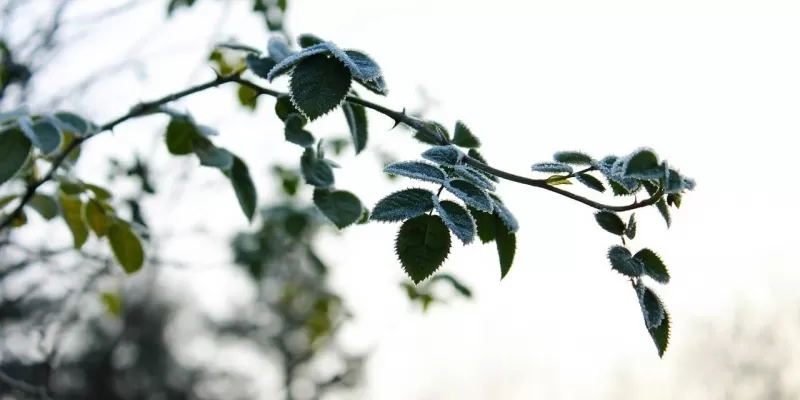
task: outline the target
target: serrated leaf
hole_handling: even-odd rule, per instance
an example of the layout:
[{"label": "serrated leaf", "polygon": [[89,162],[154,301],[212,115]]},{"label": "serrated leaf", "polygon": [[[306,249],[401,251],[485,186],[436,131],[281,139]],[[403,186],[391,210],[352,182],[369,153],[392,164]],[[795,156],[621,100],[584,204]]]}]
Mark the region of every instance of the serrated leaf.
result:
[{"label": "serrated leaf", "polygon": [[476,232],[476,223],[468,211],[457,203],[447,200],[441,201],[434,195],[432,199],[434,206],[448,228],[466,245],[470,244],[474,239]]},{"label": "serrated leaf", "polygon": [[671,168],[666,170],[665,189],[665,193],[669,194],[673,194],[680,193],[684,188],[684,179],[677,170]]},{"label": "serrated leaf", "polygon": [[483,189],[491,191],[495,191],[496,187],[493,183],[487,176],[476,170],[466,165],[456,165],[453,169],[454,173],[458,176],[470,182]]},{"label": "serrated leaf", "polygon": [[494,214],[498,216],[505,225],[510,232],[515,233],[519,230],[519,225],[518,221],[513,214],[496,195],[489,195],[492,199],[494,208]]},{"label": "serrated leaf", "polygon": [[345,102],[341,105],[350,131],[356,154],[358,154],[366,148],[368,137],[368,126],[366,110],[362,105]]},{"label": "serrated leaf", "polygon": [[455,147],[451,145],[445,145],[443,146],[434,146],[422,153],[422,157],[428,160],[438,164],[451,165],[455,165],[459,163],[463,157],[463,153]]},{"label": "serrated leaf", "polygon": [[91,200],[83,204],[83,216],[85,221],[94,234],[98,237],[102,237],[107,234],[111,226],[111,222],[102,205],[96,200]]},{"label": "serrated leaf", "polygon": [[663,175],[664,171],[660,166],[658,156],[652,149],[646,148],[640,148],[631,154],[623,164],[623,171],[625,176],[634,178],[649,179],[656,178]]},{"label": "serrated leaf", "polygon": [[433,209],[434,205],[432,199],[434,193],[428,190],[419,188],[411,188],[395,192],[381,199],[373,208],[369,220],[387,222],[395,222],[416,217],[425,213]]},{"label": "serrated leaf", "polygon": [[193,144],[197,137],[201,136],[196,127],[192,122],[184,118],[172,118],[167,126],[165,136],[165,140],[167,148],[172,155],[186,155],[193,153]]},{"label": "serrated leaf", "polygon": [[561,151],[555,153],[553,157],[554,161],[561,163],[569,164],[574,165],[592,165],[594,161],[592,157],[585,153],[578,151]]},{"label": "serrated leaf", "polygon": [[372,92],[376,94],[384,96],[388,95],[388,90],[387,86],[383,77],[379,77],[374,80],[366,81],[356,81],[360,84]]},{"label": "serrated leaf", "polygon": [[489,243],[495,240],[495,235],[494,218],[493,214],[487,213],[476,209],[470,206],[467,206],[468,210],[476,222],[477,232],[479,238],[483,244]]},{"label": "serrated leaf", "polygon": [[633,192],[632,192],[616,181],[612,179],[609,178],[608,181],[609,185],[612,189],[612,193],[613,192],[615,196],[626,196],[633,195]]},{"label": "serrated leaf", "polygon": [[644,275],[645,274],[657,282],[664,284],[669,284],[670,276],[667,268],[657,253],[656,253],[650,249],[643,248],[634,255],[633,258],[641,262],[643,266]]},{"label": "serrated leaf", "polygon": [[640,281],[636,284],[636,290],[645,324],[646,327],[649,331],[661,325],[663,321],[665,309],[662,302],[655,292],[650,288],[646,286]]},{"label": "serrated leaf", "polygon": [[107,235],[109,244],[116,259],[123,269],[128,274],[132,274],[140,270],[144,263],[144,250],[140,239],[133,231],[129,224],[119,220],[115,220],[109,227]]},{"label": "serrated leaf", "polygon": [[443,184],[446,178],[445,173],[439,167],[420,161],[403,161],[389,164],[384,168],[384,172],[389,174],[402,176],[423,181]]},{"label": "serrated leaf", "polygon": [[672,194],[668,194],[666,199],[667,203],[669,206],[673,206],[676,208],[680,208],[682,200],[682,195],[673,193]]},{"label": "serrated leaf", "polygon": [[302,127],[306,124],[306,118],[300,114],[291,114],[286,118],[284,129],[285,140],[291,143],[293,143],[305,148],[309,148],[313,146],[315,142],[314,136]]},{"label": "serrated leaf", "polygon": [[570,185],[573,183],[569,180],[569,176],[557,175],[552,175],[546,179],[546,183],[549,185],[553,186],[560,185]]},{"label": "serrated leaf", "polygon": [[312,34],[302,34],[297,37],[297,42],[300,47],[305,49],[319,44],[324,42],[324,40]]},{"label": "serrated leaf", "polygon": [[51,220],[59,214],[59,206],[57,201],[51,196],[38,193],[32,197],[28,203],[28,205],[36,211],[46,220]]},{"label": "serrated leaf", "polygon": [[633,259],[630,251],[625,246],[615,245],[608,249],[607,257],[613,269],[622,274],[629,277],[638,277],[642,275],[643,271],[643,265],[637,260]]},{"label": "serrated leaf", "polygon": [[289,116],[293,114],[300,114],[300,112],[293,104],[289,95],[282,95],[277,97],[275,107],[275,113],[282,121],[286,121]]},{"label": "serrated leaf", "polygon": [[463,179],[452,179],[444,183],[445,188],[467,204],[479,210],[492,213],[494,209],[492,200],[484,190],[473,184]]},{"label": "serrated leaf", "polygon": [[626,228],[625,224],[622,220],[616,213],[606,210],[602,210],[595,213],[595,218],[598,224],[605,230],[613,234],[620,236],[624,234]]},{"label": "serrated leaf", "polygon": [[665,199],[662,197],[655,205],[661,215],[665,221],[668,228],[671,227],[671,215],[667,205]]},{"label": "serrated leaf", "polygon": [[73,236],[73,244],[75,249],[79,249],[84,245],[88,238],[88,230],[82,217],[82,211],[83,205],[80,197],[68,195],[63,193],[59,193],[59,202],[62,215]]},{"label": "serrated leaf", "polygon": [[658,351],[659,357],[663,358],[663,356],[667,348],[669,343],[671,324],[671,318],[669,313],[663,305],[662,302],[663,316],[662,322],[656,327],[648,330]]},{"label": "serrated leaf", "polygon": [[101,295],[101,300],[104,304],[108,312],[117,317],[121,316],[122,312],[122,301],[121,297],[118,293],[106,292],[102,292]]},{"label": "serrated leaf", "polygon": [[536,172],[551,173],[567,173],[571,174],[573,172],[573,168],[570,165],[558,162],[539,162],[541,163],[536,163],[531,166],[532,171]]},{"label": "serrated leaf", "polygon": [[[480,152],[476,149],[469,149],[467,153],[469,157],[474,159],[484,164],[488,164],[486,160]],[[479,171],[486,177],[495,182],[499,182],[499,178],[489,173],[483,171]]]},{"label": "serrated leaf", "polygon": [[495,242],[500,264],[501,280],[508,274],[513,263],[516,249],[516,237],[515,233],[509,231],[505,224],[496,213],[494,217]]},{"label": "serrated leaf", "polygon": [[456,121],[456,123],[452,143],[458,146],[466,148],[476,148],[481,146],[481,142],[462,121]]},{"label": "serrated leaf", "polygon": [[245,63],[248,69],[252,72],[257,76],[264,79],[269,79],[269,72],[277,65],[276,61],[269,57],[261,56],[254,54],[247,54],[245,57]]},{"label": "serrated leaf", "polygon": [[323,189],[315,189],[313,196],[313,202],[322,213],[329,220],[340,229],[342,229],[356,222],[362,216],[363,206],[360,200],[351,192],[341,190],[331,191]]},{"label": "serrated leaf", "polygon": [[440,273],[431,278],[431,283],[435,282],[433,281],[443,280],[449,283],[458,293],[467,298],[472,298],[472,291],[465,285],[460,282],[457,278],[450,274],[446,273]]},{"label": "serrated leaf", "polygon": [[597,191],[603,193],[606,189],[602,182],[597,178],[587,173],[580,173],[575,176],[576,180],[589,188]]},{"label": "serrated leaf", "polygon": [[31,141],[27,138],[21,130],[16,128],[12,128],[4,131],[0,131],[0,185],[8,181],[22,168],[30,153],[32,145]]},{"label": "serrated leaf", "polygon": [[243,85],[239,85],[239,87],[237,90],[237,97],[240,104],[244,107],[252,111],[256,109],[259,93],[250,87]]},{"label": "serrated leaf", "polygon": [[223,172],[230,180],[240,206],[248,221],[252,221],[257,204],[257,194],[255,186],[250,175],[248,166],[238,156],[233,156],[233,163],[230,169]]},{"label": "serrated leaf", "polygon": [[297,65],[304,60],[315,55],[331,53],[331,49],[335,47],[330,42],[323,42],[305,49],[286,58],[272,68],[269,72],[266,77],[270,82],[276,78],[289,72]]},{"label": "serrated leaf", "polygon": [[635,213],[631,213],[625,232],[625,235],[631,240],[635,238],[637,229],[637,226],[635,218]]},{"label": "serrated leaf", "polygon": [[407,275],[417,284],[429,277],[441,266],[449,254],[451,246],[451,240],[449,231],[442,219],[437,215],[431,215],[423,214],[405,221],[400,228],[395,243],[395,251]]},{"label": "serrated leaf", "polygon": [[383,76],[381,69],[375,60],[363,52],[356,50],[345,50],[344,52],[348,57],[352,63],[347,63],[347,65],[350,69],[353,77],[359,81],[373,81]]},{"label": "serrated leaf", "polygon": [[307,148],[301,157],[301,172],[306,183],[319,188],[329,188],[333,186],[335,181],[332,167],[328,164],[322,161],[316,154],[313,148]]},{"label": "serrated leaf", "polygon": [[342,102],[350,90],[352,77],[350,71],[337,59],[326,55],[318,54],[302,60],[292,71],[290,83],[290,92],[293,104],[311,121],[337,108]]}]

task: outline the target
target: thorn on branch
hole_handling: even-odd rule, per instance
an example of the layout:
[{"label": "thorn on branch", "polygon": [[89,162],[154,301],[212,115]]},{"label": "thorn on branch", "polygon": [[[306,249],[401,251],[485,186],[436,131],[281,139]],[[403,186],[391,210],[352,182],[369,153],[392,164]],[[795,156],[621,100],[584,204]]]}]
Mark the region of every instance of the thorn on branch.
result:
[{"label": "thorn on branch", "polygon": [[[403,122],[403,118],[393,118],[393,119],[395,123],[394,124],[389,130],[390,131],[394,129],[398,126]],[[406,108],[404,107],[401,113],[401,115],[405,117],[406,115]]]}]

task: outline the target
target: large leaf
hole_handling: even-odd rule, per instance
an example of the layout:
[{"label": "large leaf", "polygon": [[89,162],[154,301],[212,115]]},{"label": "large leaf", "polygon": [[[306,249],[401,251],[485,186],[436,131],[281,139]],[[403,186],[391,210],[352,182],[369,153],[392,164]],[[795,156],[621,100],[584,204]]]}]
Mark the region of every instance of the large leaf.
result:
[{"label": "large leaf", "polygon": [[381,199],[374,207],[371,214],[370,219],[374,221],[389,222],[396,222],[416,217],[429,211],[434,208],[433,199],[434,193],[428,190],[419,188],[411,188],[395,192]]},{"label": "large leaf", "polygon": [[481,146],[481,142],[462,121],[456,121],[456,123],[452,143],[458,146],[466,148],[476,148]]},{"label": "large leaf", "polygon": [[491,213],[494,209],[492,200],[484,190],[473,184],[463,179],[453,179],[445,183],[445,188],[467,204],[479,210]]},{"label": "large leaf", "polygon": [[487,213],[469,206],[467,207],[476,222],[478,236],[482,243],[486,244],[495,240],[495,228],[494,223],[495,219],[493,214]]},{"label": "large leaf", "polygon": [[519,230],[519,225],[518,221],[508,208],[505,205],[496,195],[493,194],[489,196],[492,198],[494,209],[494,214],[498,216],[503,223],[510,232],[515,233]]},{"label": "large leaf", "polygon": [[437,164],[452,165],[458,164],[464,156],[462,152],[452,145],[447,145],[443,146],[434,146],[422,153],[422,157]]},{"label": "large leaf", "polygon": [[468,211],[457,203],[448,200],[440,201],[436,198],[434,202],[434,206],[448,228],[466,245],[470,244],[474,239],[476,232],[476,223]]},{"label": "large leaf", "polygon": [[108,230],[108,239],[113,253],[117,261],[128,274],[132,274],[140,270],[144,263],[144,250],[140,239],[133,231],[130,225],[124,221],[116,220],[110,226]]},{"label": "large leaf", "polygon": [[335,58],[321,54],[317,54],[302,60],[293,70],[290,83],[290,92],[293,104],[311,121],[333,110],[340,105],[350,90],[351,84],[351,78],[350,71],[340,62]]},{"label": "large leaf", "polygon": [[352,73],[352,76],[360,82],[366,82],[375,81],[383,76],[381,69],[375,61],[369,55],[357,50],[345,50],[344,52],[349,60],[346,64]]},{"label": "large leaf", "polygon": [[554,161],[561,163],[569,164],[574,165],[592,165],[594,161],[592,157],[585,153],[578,151],[561,151],[555,153],[553,157]]},{"label": "large leaf", "polygon": [[663,322],[665,309],[662,302],[655,292],[650,288],[646,286],[640,280],[636,285],[636,289],[640,304],[640,306],[647,329],[651,330],[659,326]]},{"label": "large leaf", "polygon": [[442,264],[449,254],[451,246],[451,240],[449,231],[442,219],[437,215],[430,215],[424,214],[405,221],[400,228],[395,241],[395,251],[407,275],[416,283],[423,281],[434,273]]},{"label": "large leaf", "polygon": [[83,204],[83,216],[85,221],[97,237],[102,237],[107,234],[111,226],[111,221],[107,215],[105,210],[100,202],[96,200],[90,200]]},{"label": "large leaf", "polygon": [[623,165],[625,176],[636,178],[651,179],[663,176],[664,172],[663,168],[659,164],[659,160],[657,155],[652,149],[646,148],[640,148],[631,154]]},{"label": "large leaf", "polygon": [[670,276],[667,268],[657,253],[647,248],[643,248],[632,257],[642,263],[644,273],[656,281],[663,284],[667,284],[670,280]]},{"label": "large leaf", "polygon": [[235,156],[231,169],[223,172],[231,182],[241,208],[248,221],[252,221],[255,211],[257,203],[257,194],[255,186],[251,178],[247,165],[239,157]]},{"label": "large leaf", "polygon": [[384,168],[384,172],[389,174],[403,176],[418,180],[436,183],[444,183],[446,176],[444,171],[438,167],[425,162],[417,161],[404,161],[402,162],[396,162],[389,164]]},{"label": "large leaf", "polygon": [[318,188],[329,188],[333,186],[335,182],[333,171],[331,165],[327,163],[316,154],[313,148],[307,148],[301,157],[301,172],[307,184],[309,184]]},{"label": "large leaf", "polygon": [[59,201],[62,215],[73,236],[74,249],[79,249],[84,245],[88,238],[88,230],[83,218],[82,217],[82,211],[83,205],[80,197],[59,193]]},{"label": "large leaf", "polygon": [[324,55],[331,52],[332,44],[328,42],[323,42],[307,48],[284,59],[270,70],[266,77],[270,82],[276,78],[289,72],[304,60],[316,55]]},{"label": "large leaf", "polygon": [[635,278],[641,276],[643,272],[643,266],[641,262],[632,258],[631,252],[623,246],[615,245],[608,250],[607,257],[613,269],[626,276]]},{"label": "large leaf", "polygon": [[541,163],[536,163],[531,166],[532,171],[538,172],[551,173],[572,173],[574,169],[570,165],[562,163],[556,162],[539,162]]},{"label": "large leaf", "polygon": [[341,190],[331,191],[323,189],[315,189],[313,196],[313,202],[322,213],[325,216],[340,229],[342,229],[356,222],[362,216],[363,206],[360,200],[355,195],[350,192]]},{"label": "large leaf", "polygon": [[595,213],[595,218],[598,224],[605,230],[613,234],[620,236],[624,234],[626,228],[625,224],[619,216],[615,213],[611,211],[606,210],[602,210]]},{"label": "large leaf", "polygon": [[495,241],[499,260],[501,275],[501,280],[508,274],[513,264],[516,248],[516,237],[515,233],[509,231],[507,227],[500,217],[495,214],[494,217]]},{"label": "large leaf", "polygon": [[0,185],[11,179],[22,167],[29,155],[32,146],[31,142],[20,129],[13,128],[4,131],[0,131]]},{"label": "large leaf", "polygon": [[309,148],[313,146],[315,142],[314,136],[308,131],[303,128],[306,122],[306,118],[300,114],[291,114],[286,118],[284,130],[285,140],[291,143],[293,143],[305,148]]},{"label": "large leaf", "polygon": [[458,176],[470,182],[483,189],[490,191],[495,191],[496,187],[492,181],[487,176],[480,172],[466,165],[457,165],[452,169]]},{"label": "large leaf", "polygon": [[59,214],[59,206],[57,201],[53,197],[39,193],[37,193],[32,197],[27,205],[35,210],[46,220],[51,220]]},{"label": "large leaf", "polygon": [[351,135],[356,154],[358,154],[366,148],[368,137],[368,124],[366,110],[362,105],[346,102],[342,104],[342,109],[346,119]]}]

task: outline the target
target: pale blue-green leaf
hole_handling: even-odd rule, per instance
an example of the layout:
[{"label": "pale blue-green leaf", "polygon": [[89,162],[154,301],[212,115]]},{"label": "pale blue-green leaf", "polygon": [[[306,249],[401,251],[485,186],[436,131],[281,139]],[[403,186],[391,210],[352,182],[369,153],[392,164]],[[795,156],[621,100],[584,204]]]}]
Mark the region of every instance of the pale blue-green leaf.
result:
[{"label": "pale blue-green leaf", "polygon": [[558,162],[540,162],[532,165],[531,169],[536,172],[551,173],[572,173],[573,169],[570,165]]},{"label": "pale blue-green leaf", "polygon": [[665,189],[665,193],[670,194],[676,193],[680,193],[684,188],[684,179],[677,170],[670,168],[666,169]]},{"label": "pale blue-green leaf", "polygon": [[56,123],[59,128],[65,131],[71,132],[79,136],[95,133],[99,131],[99,127],[95,124],[76,114],[65,111],[55,112],[53,116],[55,121],[50,121]]},{"label": "pale blue-green leaf", "polygon": [[442,184],[446,178],[445,172],[438,167],[422,161],[403,161],[389,164],[383,169],[385,173],[407,177],[418,180]]},{"label": "pale blue-green leaf", "polygon": [[434,206],[448,228],[466,245],[472,243],[475,237],[476,231],[476,222],[467,210],[457,203],[448,200],[440,201],[436,195],[432,195],[432,201]]},{"label": "pale blue-green leaf", "polygon": [[643,266],[641,262],[632,258],[631,252],[626,247],[619,245],[614,245],[608,250],[607,257],[613,269],[626,276],[635,278],[640,277],[643,273]]},{"label": "pale blue-green leaf", "polygon": [[665,309],[660,299],[652,289],[644,285],[641,280],[636,284],[636,289],[641,309],[645,324],[648,330],[652,330],[661,325],[665,315]]},{"label": "pale blue-green leaf", "polygon": [[311,56],[324,53],[330,53],[330,44],[326,43],[321,43],[305,49],[288,57],[287,57],[277,64],[267,73],[266,78],[271,81],[278,77],[287,73],[302,61]]},{"label": "pale blue-green leaf", "polygon": [[622,160],[622,176],[644,179],[656,179],[663,176],[664,170],[659,164],[659,160],[655,151],[649,148],[643,147],[638,149]]},{"label": "pale blue-green leaf", "polygon": [[234,155],[225,149],[211,145],[207,147],[195,147],[194,151],[198,158],[201,165],[209,167],[217,168],[224,171],[232,168],[234,161]]},{"label": "pale blue-green leaf", "polygon": [[269,39],[267,48],[270,58],[279,63],[290,56],[294,53],[289,46],[284,40],[276,36],[274,36]]},{"label": "pale blue-green leaf", "polygon": [[250,54],[255,54],[257,55],[261,53],[261,51],[250,46],[239,43],[231,42],[222,42],[224,43],[219,43],[214,46],[217,48],[224,48],[239,51],[244,51]]},{"label": "pale blue-green leaf", "polygon": [[261,78],[267,79],[271,70],[277,65],[275,61],[268,57],[261,57],[257,55],[253,54],[249,54],[245,57],[245,61],[247,68],[257,76]]},{"label": "pale blue-green leaf", "polygon": [[381,70],[377,63],[368,55],[360,51],[354,50],[346,50],[344,51],[351,63],[346,64],[350,68],[354,78],[360,81],[373,81],[379,78],[383,75]]},{"label": "pale blue-green leaf", "polygon": [[593,158],[589,155],[585,153],[578,151],[561,151],[555,153],[553,157],[554,161],[567,164],[576,165],[590,165],[594,162]]},{"label": "pale blue-green leaf", "polygon": [[494,209],[492,200],[484,190],[477,186],[463,179],[453,179],[445,182],[445,188],[467,204],[477,209],[488,213],[492,213]]},{"label": "pale blue-green leaf", "polygon": [[305,58],[295,67],[291,75],[290,84],[290,93],[292,102],[310,121],[314,120],[338,107],[350,91],[351,83],[351,75],[347,68],[335,59],[320,54]]},{"label": "pale blue-green leaf", "polygon": [[519,225],[518,221],[515,217],[499,198],[498,196],[490,195],[492,199],[494,208],[494,214],[497,215],[506,227],[511,233],[516,233],[519,229]]},{"label": "pale blue-green leaf", "polygon": [[442,146],[434,146],[422,153],[422,157],[437,164],[454,165],[458,164],[462,159],[464,155],[459,149],[451,145],[444,145]]},{"label": "pale blue-green leaf", "polygon": [[30,115],[30,108],[26,105],[22,105],[9,110],[4,112],[0,112],[0,124],[10,121],[16,120],[22,117]]},{"label": "pale blue-green leaf", "polygon": [[63,136],[61,130],[56,126],[44,119],[33,122],[27,116],[19,120],[19,127],[34,145],[44,154],[51,154],[59,149],[63,140]]},{"label": "pale blue-green leaf", "polygon": [[634,255],[633,258],[641,262],[643,266],[644,275],[645,274],[657,282],[664,284],[670,283],[670,275],[666,266],[661,259],[659,255],[650,249],[646,248],[643,248]]},{"label": "pale blue-green leaf", "polygon": [[420,188],[410,188],[395,192],[381,199],[373,208],[369,220],[385,222],[396,222],[412,218],[423,214],[429,211],[434,207],[432,199],[434,193],[428,190]]},{"label": "pale blue-green leaf", "polygon": [[494,183],[487,177],[478,171],[469,166],[465,165],[456,165],[453,170],[457,175],[466,180],[486,190],[493,191],[497,190]]}]

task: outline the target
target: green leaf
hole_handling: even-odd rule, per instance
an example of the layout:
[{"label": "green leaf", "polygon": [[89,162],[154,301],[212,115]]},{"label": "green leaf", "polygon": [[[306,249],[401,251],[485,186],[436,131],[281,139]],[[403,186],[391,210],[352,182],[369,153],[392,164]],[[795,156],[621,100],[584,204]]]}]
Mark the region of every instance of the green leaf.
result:
[{"label": "green leaf", "polygon": [[297,41],[299,46],[304,49],[324,42],[324,40],[312,34],[302,34],[298,36]]},{"label": "green leaf", "polygon": [[482,211],[493,213],[494,207],[494,203],[486,192],[477,186],[465,180],[459,179],[453,179],[445,183],[445,188],[467,204]]},{"label": "green leaf", "polygon": [[640,279],[635,286],[645,324],[648,330],[658,327],[663,321],[665,309],[661,300],[653,290],[645,285]]},{"label": "green leaf", "polygon": [[594,161],[592,157],[585,153],[578,151],[563,151],[559,152],[556,152],[553,157],[554,161],[561,163],[569,164],[574,165],[592,165]]},{"label": "green leaf", "polygon": [[248,220],[252,222],[257,203],[257,194],[255,186],[251,178],[247,165],[239,157],[234,156],[233,164],[230,170],[224,171],[224,173],[230,180],[241,208]]},{"label": "green leaf", "polygon": [[625,235],[631,240],[635,238],[637,230],[637,226],[635,218],[635,213],[631,213],[625,232]]},{"label": "green leaf", "polygon": [[669,284],[670,276],[667,268],[657,253],[656,253],[650,249],[643,248],[634,255],[633,258],[641,262],[643,266],[643,272],[657,282],[664,284]]},{"label": "green leaf", "polygon": [[90,200],[83,204],[83,217],[89,227],[97,237],[104,237],[108,232],[111,226],[111,222],[106,214],[105,210],[99,201],[95,200]]},{"label": "green leaf", "polygon": [[[480,152],[476,149],[472,148],[473,149],[469,149],[467,155],[472,158],[484,164],[488,165],[486,160]],[[499,178],[493,175],[483,171],[480,172],[491,180],[495,182],[499,182]]]},{"label": "green leaf", "polygon": [[23,124],[19,125],[25,132],[27,127],[31,127],[27,135],[31,141],[33,143],[40,149],[43,154],[51,154],[58,150],[63,141],[63,138],[61,130],[50,122],[46,120],[38,120],[30,126]]},{"label": "green leaf", "polygon": [[351,73],[338,59],[325,54],[316,54],[303,59],[293,70],[290,82],[290,92],[293,104],[311,121],[316,119],[338,107],[350,90],[351,84]]},{"label": "green leaf", "polygon": [[62,215],[73,236],[74,249],[79,249],[84,245],[88,238],[88,230],[82,217],[82,202],[79,196],[68,195],[62,192],[63,193],[59,193],[59,201]]},{"label": "green leaf", "polygon": [[575,176],[577,181],[592,189],[602,193],[606,190],[602,182],[597,178],[587,173],[580,173]]},{"label": "green leaf", "polygon": [[657,327],[649,329],[648,330],[658,351],[659,357],[663,358],[663,356],[667,348],[669,343],[671,324],[671,316],[662,303],[663,317],[662,321]]},{"label": "green leaf", "polygon": [[476,222],[478,236],[482,243],[486,244],[495,240],[494,215],[476,209],[468,205],[468,209]]},{"label": "green leaf", "polygon": [[476,232],[476,224],[474,220],[467,210],[457,203],[447,200],[439,202],[437,198],[434,202],[434,206],[447,227],[466,245],[470,244],[474,239]]},{"label": "green leaf", "polygon": [[200,136],[196,126],[189,120],[182,118],[172,118],[167,126],[165,136],[165,142],[170,153],[174,155],[186,155],[193,152],[193,145],[196,138]]},{"label": "green leaf", "polygon": [[0,197],[0,209],[2,209],[14,200],[20,197],[20,195],[16,194],[11,194],[13,195],[8,195]]},{"label": "green leaf", "polygon": [[452,143],[458,146],[466,148],[476,148],[481,146],[481,142],[462,121],[456,121],[453,140],[452,139]]},{"label": "green leaf", "polygon": [[243,107],[252,111],[256,109],[259,93],[250,87],[243,85],[239,85],[237,92],[237,97],[240,103]]},{"label": "green leaf", "polygon": [[501,280],[508,274],[513,263],[516,249],[516,234],[509,231],[507,227],[500,217],[494,214],[494,219],[495,241],[499,259],[501,274]]},{"label": "green leaf", "polygon": [[395,222],[405,220],[419,216],[433,209],[434,206],[433,201],[434,193],[426,189],[416,188],[410,188],[395,192],[381,199],[374,207],[370,216],[370,220],[384,222]]},{"label": "green leaf", "polygon": [[291,114],[285,121],[284,133],[286,141],[293,143],[305,148],[309,148],[313,146],[315,142],[315,138],[312,134],[303,128],[306,123],[306,118],[300,114]]},{"label": "green leaf", "polygon": [[368,137],[368,124],[366,110],[362,105],[346,102],[342,104],[342,108],[349,127],[356,154],[358,154],[366,148]]},{"label": "green leaf", "polygon": [[93,184],[87,183],[83,183],[84,187],[89,190],[93,193],[96,199],[103,201],[110,199],[112,195],[109,191],[99,186]]},{"label": "green leaf", "polygon": [[440,216],[424,214],[405,221],[400,228],[395,241],[395,251],[407,275],[417,284],[429,277],[441,266],[449,254],[451,243],[450,233]]},{"label": "green leaf", "polygon": [[340,229],[342,229],[356,222],[362,216],[363,206],[360,200],[355,195],[350,192],[341,190],[331,191],[323,189],[315,189],[313,196],[313,202],[322,213],[335,225]]},{"label": "green leaf", "polygon": [[301,157],[301,172],[307,184],[309,184],[318,188],[329,188],[333,186],[335,181],[333,171],[331,166],[318,157],[313,148],[307,148]]},{"label": "green leaf", "polygon": [[439,273],[432,277],[430,282],[432,283],[436,281],[442,280],[447,282],[460,294],[464,297],[468,298],[472,298],[472,291],[465,285],[460,282],[457,278],[452,275],[448,273]]},{"label": "green leaf", "polygon": [[85,187],[83,183],[79,182],[70,182],[65,180],[59,181],[59,190],[64,193],[70,195],[77,195],[81,194],[85,191]]},{"label": "green leaf", "polygon": [[21,169],[29,155],[32,147],[31,141],[27,138],[21,130],[17,128],[13,128],[4,131],[0,131],[0,185],[8,181]]},{"label": "green leaf", "polygon": [[569,179],[569,177],[561,175],[553,175],[549,177],[548,177],[546,181],[547,184],[552,186],[561,185],[571,185],[572,183]]},{"label": "green leaf", "polygon": [[127,274],[132,274],[140,270],[144,263],[144,250],[140,239],[133,231],[130,225],[124,221],[116,220],[110,226],[107,234],[110,246],[115,257]]},{"label": "green leaf", "polygon": [[682,200],[682,195],[680,194],[670,193],[672,194],[668,194],[666,200],[668,205],[673,206],[676,208],[680,208]]},{"label": "green leaf", "polygon": [[636,178],[649,179],[660,176],[663,176],[664,172],[663,168],[660,167],[657,154],[651,149],[647,148],[641,148],[634,152],[627,161],[624,166],[624,172],[625,176]]},{"label": "green leaf", "polygon": [[275,110],[276,115],[284,122],[290,115],[295,114],[301,114],[299,110],[295,107],[289,95],[281,95],[276,99]]},{"label": "green leaf", "polygon": [[226,149],[214,146],[211,142],[203,138],[203,140],[196,140],[194,146],[194,151],[202,166],[210,167],[219,169],[223,171],[227,171],[233,167],[234,159],[234,155]]},{"label": "green leaf", "polygon": [[608,179],[609,186],[612,188],[612,192],[613,192],[615,196],[626,196],[633,195],[633,192],[629,190],[622,185],[616,181],[611,179]]},{"label": "green leaf", "polygon": [[[13,228],[17,228],[23,226],[28,222],[28,218],[26,213],[22,208],[11,220],[9,225]],[[7,214],[5,213],[0,213],[0,219],[6,218]]]},{"label": "green leaf", "polygon": [[46,195],[37,193],[32,197],[28,203],[28,205],[35,210],[45,219],[49,221],[56,217],[59,212],[59,206],[57,201],[53,197]]},{"label": "green leaf", "polygon": [[[252,72],[257,76],[261,78],[267,79],[269,71],[277,64],[275,61],[268,57],[262,57],[251,53],[245,56],[245,63],[248,69]],[[222,67],[220,71],[224,76],[226,71],[222,71]]]},{"label": "green leaf", "polygon": [[109,292],[101,292],[101,300],[106,307],[107,311],[114,316],[119,317],[122,313],[122,299],[119,293]]},{"label": "green leaf", "polygon": [[655,205],[659,212],[662,216],[665,221],[668,228],[671,227],[671,223],[672,221],[670,212],[666,203],[666,200],[662,197]]},{"label": "green leaf", "polygon": [[622,220],[616,213],[607,210],[598,211],[595,215],[595,218],[597,222],[602,228],[611,233],[620,236],[624,234],[626,228],[625,224]]},{"label": "green leaf", "polygon": [[613,269],[626,276],[635,278],[641,276],[643,272],[643,266],[640,261],[633,259],[629,250],[623,246],[615,245],[608,249],[607,257]]}]

